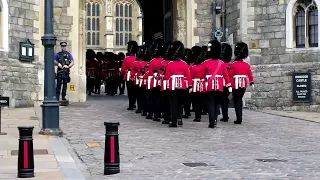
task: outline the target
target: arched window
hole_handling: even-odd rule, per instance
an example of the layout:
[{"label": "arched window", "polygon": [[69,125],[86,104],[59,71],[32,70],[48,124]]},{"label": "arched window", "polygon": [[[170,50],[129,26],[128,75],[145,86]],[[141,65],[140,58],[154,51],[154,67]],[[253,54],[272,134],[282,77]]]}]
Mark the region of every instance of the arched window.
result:
[{"label": "arched window", "polygon": [[[294,5],[293,10],[294,20],[293,22],[294,32],[292,35],[292,39],[294,43],[293,42],[292,47],[301,48],[318,47],[318,14],[317,4],[316,4],[315,0],[297,0]],[[286,37],[290,39],[291,37]],[[287,45],[288,47],[288,43],[287,41]]]},{"label": "arched window", "polygon": [[116,19],[115,25],[116,35],[116,46],[126,46],[127,42],[131,40],[132,40],[132,23],[133,19],[132,10],[132,4],[126,3],[117,3],[115,7],[116,7],[115,13]]},{"label": "arched window", "polygon": [[86,5],[86,34],[87,36],[86,45],[91,46],[99,46],[100,44],[100,8],[101,8],[99,3],[91,2],[87,2]]}]

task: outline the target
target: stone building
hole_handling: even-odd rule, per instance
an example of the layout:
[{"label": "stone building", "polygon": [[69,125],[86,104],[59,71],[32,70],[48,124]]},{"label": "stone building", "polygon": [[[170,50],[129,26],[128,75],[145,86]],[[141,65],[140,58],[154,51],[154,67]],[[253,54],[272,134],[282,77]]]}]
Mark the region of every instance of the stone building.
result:
[{"label": "stone building", "polygon": [[[212,0],[73,0],[54,0],[54,27],[58,42],[67,41],[69,50],[75,58],[75,65],[71,70],[71,81],[70,85],[74,86],[74,91],[68,91],[69,101],[80,102],[86,101],[85,52],[88,48],[98,51],[123,51],[127,40],[131,39],[140,42],[152,39],[155,33],[162,32],[166,40],[181,40],[188,48],[197,45],[205,45],[212,37],[213,28],[212,21],[215,22],[217,28],[221,28],[225,35],[222,40],[233,44],[239,41],[247,42],[250,47],[250,56],[247,60],[251,63],[256,77],[256,88],[246,93],[246,105],[253,108],[263,108],[319,111],[319,100],[320,73],[318,59],[319,48],[318,44],[319,26],[318,6],[320,5],[320,0],[217,0],[216,17],[213,21]],[[9,96],[12,107],[39,106],[43,98],[43,79],[44,49],[41,43],[41,37],[44,33],[44,1],[34,0],[1,0],[0,27],[0,95]],[[292,83],[291,76],[293,72],[307,72],[312,72],[312,103],[292,103]],[[35,46],[35,62],[19,62],[19,42],[24,42],[28,38]],[[55,49],[59,51],[59,45]]]}]

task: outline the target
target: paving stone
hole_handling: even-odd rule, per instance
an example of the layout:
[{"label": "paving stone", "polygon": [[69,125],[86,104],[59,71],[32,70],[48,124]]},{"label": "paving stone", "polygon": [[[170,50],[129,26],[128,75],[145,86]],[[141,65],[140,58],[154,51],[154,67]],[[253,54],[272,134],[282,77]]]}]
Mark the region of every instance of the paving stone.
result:
[{"label": "paving stone", "polygon": [[[125,96],[118,96],[110,97],[101,96],[88,99],[85,106],[72,106],[61,109],[61,127],[68,141],[75,152],[88,169],[93,179],[115,179],[124,180],[159,179],[163,180],[182,179],[194,180],[219,179],[318,179],[320,166],[320,146],[319,142],[320,134],[319,128],[320,124],[248,110],[244,110],[244,121],[242,125],[233,125],[234,111],[230,109],[230,122],[218,122],[218,127],[214,129],[207,128],[208,122],[208,117],[204,115],[202,123],[193,123],[191,118],[185,119],[183,128],[171,129],[161,123],[150,121],[131,111],[127,111],[127,100]],[[104,140],[105,129],[103,121],[120,122],[119,130],[121,167],[121,173],[113,176],[103,176]],[[211,166],[201,167],[188,167],[182,164],[191,162],[205,163]],[[286,160],[286,162],[260,162],[255,159],[277,159]],[[88,142],[99,142],[102,147],[91,148],[85,147]]]}]

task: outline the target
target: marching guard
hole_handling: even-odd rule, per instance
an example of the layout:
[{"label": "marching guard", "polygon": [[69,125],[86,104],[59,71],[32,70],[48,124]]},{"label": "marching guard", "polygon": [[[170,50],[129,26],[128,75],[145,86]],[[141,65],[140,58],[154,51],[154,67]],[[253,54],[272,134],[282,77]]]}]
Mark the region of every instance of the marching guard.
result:
[{"label": "marching guard", "polygon": [[116,94],[117,92],[118,85],[117,81],[119,73],[118,73],[120,66],[119,68],[119,64],[115,59],[116,57],[114,53],[109,53],[107,56],[107,60],[108,60],[106,64],[107,76],[106,83],[108,87],[108,92],[106,92],[112,96]]},{"label": "marching guard", "polygon": [[189,69],[189,65],[181,59],[183,58],[185,49],[183,44],[179,41],[175,41],[172,45],[171,53],[173,54],[172,58],[171,58],[173,61],[167,65],[163,79],[163,80],[167,82],[167,87],[170,92],[171,119],[171,124],[170,122],[169,127],[177,127],[177,123],[178,121],[178,125],[182,126],[183,124],[182,120],[183,100],[184,94],[186,89],[190,89],[192,88],[188,86],[190,85],[191,87],[192,83]]},{"label": "marching guard", "polygon": [[224,86],[228,87],[229,90],[232,91],[231,86],[230,80],[228,72],[226,68],[223,64],[224,64],[224,62],[220,60],[221,54],[221,45],[219,41],[215,40],[208,42],[208,47],[207,54],[210,59],[209,59],[204,62],[202,67],[203,69],[206,81],[205,84],[206,91],[207,105],[209,117],[209,128],[214,128],[217,124],[218,109],[222,94],[223,88]]},{"label": "marching guard", "polygon": [[150,61],[148,73],[147,78],[147,85],[146,87],[149,92],[148,101],[148,106],[150,109],[150,116],[153,115],[153,121],[161,121],[161,95],[160,91],[161,81],[157,79],[158,73],[158,69],[161,64],[162,60],[163,60],[161,52],[163,44],[164,44],[163,39],[159,38],[154,41],[152,45],[152,60]]},{"label": "marching guard", "polygon": [[[228,87],[224,85],[223,92],[221,99],[221,104],[222,114],[223,118],[219,121],[228,122],[229,118],[228,113],[229,101],[229,97],[230,93]],[[230,75],[230,71],[232,63],[230,62],[232,57],[232,48],[229,44],[225,43],[222,43],[221,46],[222,46],[221,59],[224,63],[224,67],[225,66],[227,70],[229,75]],[[231,79],[233,78],[229,76]]]},{"label": "marching guard", "polygon": [[254,87],[254,79],[251,67],[248,63],[243,60],[248,57],[248,46],[245,42],[241,42],[236,44],[234,51],[235,58],[235,62],[232,65],[230,71],[230,75],[232,78],[232,86],[233,90],[232,91],[234,106],[236,114],[236,121],[233,122],[236,124],[241,124],[242,122],[243,97],[248,86],[249,83],[251,85],[250,86]]},{"label": "marching guard", "polygon": [[135,104],[136,100],[136,96],[134,86],[134,81],[130,78],[131,76],[132,67],[133,63],[136,59],[136,54],[138,51],[138,45],[136,41],[130,41],[127,43],[127,47],[128,53],[127,51],[127,56],[124,60],[121,69],[121,73],[124,74],[124,80],[126,81],[127,91],[129,102],[129,108],[128,106],[127,110],[132,110],[136,107]]}]

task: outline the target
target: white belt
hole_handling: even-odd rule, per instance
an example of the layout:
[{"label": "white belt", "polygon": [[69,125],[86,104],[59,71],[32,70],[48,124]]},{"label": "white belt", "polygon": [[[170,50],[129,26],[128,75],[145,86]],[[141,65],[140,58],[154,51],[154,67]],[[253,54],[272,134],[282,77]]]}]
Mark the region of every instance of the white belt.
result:
[{"label": "white belt", "polygon": [[193,92],[196,92],[197,87],[197,83],[201,81],[201,79],[200,78],[196,78],[194,79],[193,80]]},{"label": "white belt", "polygon": [[147,84],[148,88],[146,89],[151,89],[151,79],[155,77],[152,76],[148,76],[148,80]]},{"label": "white belt", "polygon": [[175,88],[176,78],[184,78],[184,75],[173,75],[169,77],[172,78],[172,82],[171,87],[172,85],[172,90],[176,89]]},{"label": "white belt", "polygon": [[245,75],[236,75],[232,77],[235,78],[235,89],[238,89],[239,87],[239,79],[242,78],[247,78],[247,76]]}]

